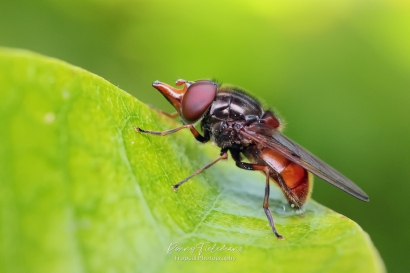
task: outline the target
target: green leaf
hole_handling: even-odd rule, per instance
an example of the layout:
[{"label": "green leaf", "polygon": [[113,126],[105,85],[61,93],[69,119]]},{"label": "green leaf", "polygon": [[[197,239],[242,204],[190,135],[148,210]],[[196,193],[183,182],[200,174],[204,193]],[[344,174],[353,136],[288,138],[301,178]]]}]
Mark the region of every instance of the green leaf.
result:
[{"label": "green leaf", "polygon": [[[384,272],[384,266],[368,235],[353,221],[324,207],[313,201],[308,202],[302,215],[295,214],[287,205],[281,192],[277,188],[272,189],[270,204],[278,230],[286,239],[278,241],[270,229],[262,208],[264,190],[263,175],[237,169],[231,161],[221,162],[187,182],[175,193],[170,187],[219,155],[219,150],[211,145],[199,145],[187,130],[165,137],[152,136],[134,132],[134,126],[154,130],[162,130],[175,128],[179,124],[158,113],[103,79],[84,70],[57,60],[20,50],[0,49],[0,195],[1,224],[0,241],[0,272],[208,272],[211,268],[218,272],[234,271],[239,272]],[[148,85],[142,92],[157,92]],[[188,262],[182,259],[197,259]]]}]

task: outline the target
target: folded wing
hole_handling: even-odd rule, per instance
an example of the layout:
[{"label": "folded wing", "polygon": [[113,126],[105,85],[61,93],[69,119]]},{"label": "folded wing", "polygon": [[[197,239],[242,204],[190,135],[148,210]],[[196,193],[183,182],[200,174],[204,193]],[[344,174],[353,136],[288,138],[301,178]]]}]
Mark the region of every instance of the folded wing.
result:
[{"label": "folded wing", "polygon": [[242,128],[240,132],[244,137],[251,139],[263,146],[271,149],[279,153],[288,159],[303,167],[307,170],[333,185],[359,199],[363,201],[369,201],[367,194],[351,181],[333,168],[290,139],[274,128],[268,125],[260,123],[256,123]]}]

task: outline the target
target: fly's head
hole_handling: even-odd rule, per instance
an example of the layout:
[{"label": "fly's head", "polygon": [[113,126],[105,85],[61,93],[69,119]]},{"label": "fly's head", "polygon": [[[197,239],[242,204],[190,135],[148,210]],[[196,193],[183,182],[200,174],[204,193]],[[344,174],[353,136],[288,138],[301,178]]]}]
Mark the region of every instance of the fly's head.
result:
[{"label": "fly's head", "polygon": [[193,82],[180,79],[176,83],[177,86],[182,86],[182,89],[178,89],[167,84],[157,81],[153,82],[153,87],[157,89],[174,107],[183,120],[185,124],[192,124],[201,119],[212,104],[216,96],[218,86],[215,82],[208,80],[200,80]]}]

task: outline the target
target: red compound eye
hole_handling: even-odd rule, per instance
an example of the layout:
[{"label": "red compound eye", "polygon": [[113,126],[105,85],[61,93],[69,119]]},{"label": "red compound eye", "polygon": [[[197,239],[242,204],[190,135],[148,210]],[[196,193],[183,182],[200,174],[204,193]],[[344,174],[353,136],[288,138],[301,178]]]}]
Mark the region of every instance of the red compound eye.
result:
[{"label": "red compound eye", "polygon": [[188,122],[194,122],[198,120],[206,111],[210,106],[214,100],[216,95],[217,90],[217,86],[214,82],[207,80],[200,80],[190,85],[183,98],[181,108],[182,117]]}]

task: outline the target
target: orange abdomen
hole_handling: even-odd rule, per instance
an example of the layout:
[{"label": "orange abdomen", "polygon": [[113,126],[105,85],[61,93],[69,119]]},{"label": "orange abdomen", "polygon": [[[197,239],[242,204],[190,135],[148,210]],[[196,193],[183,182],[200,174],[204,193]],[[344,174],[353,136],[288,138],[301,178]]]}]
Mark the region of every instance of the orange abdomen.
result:
[{"label": "orange abdomen", "polygon": [[270,176],[279,186],[282,190],[290,203],[298,207],[300,207],[306,202],[310,195],[313,181],[312,177],[307,170],[272,150],[264,147],[258,154],[259,159],[261,160],[272,169]]}]

